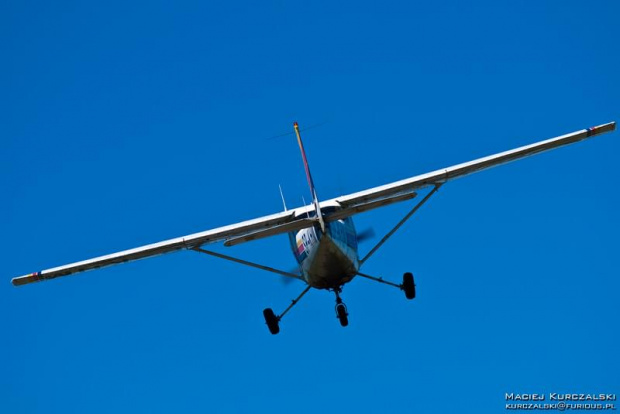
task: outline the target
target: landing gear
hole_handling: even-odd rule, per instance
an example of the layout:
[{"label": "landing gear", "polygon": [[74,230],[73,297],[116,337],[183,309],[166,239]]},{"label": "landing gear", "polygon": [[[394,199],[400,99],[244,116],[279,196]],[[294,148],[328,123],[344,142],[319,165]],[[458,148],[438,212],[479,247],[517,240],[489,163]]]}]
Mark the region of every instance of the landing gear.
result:
[{"label": "landing gear", "polygon": [[275,334],[279,333],[280,329],[279,328],[279,317],[277,317],[271,308],[267,308],[263,310],[263,314],[267,325],[270,332],[275,335]]},{"label": "landing gear", "polygon": [[387,285],[396,287],[404,291],[405,295],[407,299],[414,299],[416,296],[416,289],[412,273],[408,272],[404,273],[403,277],[403,281],[401,285],[384,280],[381,278],[372,276],[358,272],[357,275]]},{"label": "landing gear", "polygon": [[348,314],[346,305],[343,302],[339,295],[343,289],[339,288],[334,289],[336,296],[336,305],[335,307],[336,315],[342,327],[348,326]]},{"label": "landing gear", "polygon": [[348,324],[348,315],[346,306],[344,303],[340,303],[336,305],[336,309],[337,317],[338,318],[341,325],[341,326],[346,327]]},{"label": "landing gear", "polygon": [[408,272],[403,274],[403,282],[401,288],[404,292],[407,299],[414,299],[416,295],[416,292],[414,280],[412,273]]},{"label": "landing gear", "polygon": [[276,315],[271,308],[267,308],[263,310],[263,314],[266,323],[271,334],[278,334],[280,330],[279,323],[283,317],[310,289],[311,287],[309,284],[300,295],[296,299],[292,300],[292,302],[280,315]]}]

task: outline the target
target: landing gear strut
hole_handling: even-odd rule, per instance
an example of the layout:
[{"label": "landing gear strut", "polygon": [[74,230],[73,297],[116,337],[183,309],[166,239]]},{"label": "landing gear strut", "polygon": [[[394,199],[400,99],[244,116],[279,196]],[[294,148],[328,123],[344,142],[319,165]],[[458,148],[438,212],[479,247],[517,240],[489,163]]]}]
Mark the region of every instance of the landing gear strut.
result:
[{"label": "landing gear strut", "polygon": [[282,318],[310,289],[311,287],[309,284],[300,295],[296,299],[292,300],[292,302],[280,315],[276,315],[271,308],[267,308],[263,310],[263,314],[266,323],[271,334],[278,334],[280,330],[279,323]]},{"label": "landing gear strut", "polygon": [[336,315],[342,327],[346,327],[348,324],[348,314],[346,305],[343,302],[339,294],[341,293],[342,289],[339,287],[334,289],[336,296],[336,305],[335,307]]},{"label": "landing gear strut", "polygon": [[404,292],[407,299],[414,299],[416,296],[416,288],[413,277],[412,273],[408,272],[404,273],[403,278],[403,282],[399,285],[395,283],[387,281],[380,277],[376,277],[365,274],[358,272],[357,275],[380,283],[399,288]]}]

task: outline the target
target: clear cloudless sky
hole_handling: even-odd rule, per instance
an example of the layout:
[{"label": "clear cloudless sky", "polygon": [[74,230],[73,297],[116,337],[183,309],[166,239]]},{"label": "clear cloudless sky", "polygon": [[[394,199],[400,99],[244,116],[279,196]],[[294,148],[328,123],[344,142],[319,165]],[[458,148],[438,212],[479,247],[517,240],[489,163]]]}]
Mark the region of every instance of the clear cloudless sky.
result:
[{"label": "clear cloudless sky", "polygon": [[[303,134],[319,197],[324,200],[620,118],[620,6],[617,1],[349,2],[72,2],[7,1],[0,4],[0,200],[2,269],[0,283],[0,413],[164,413],[505,412],[505,392],[620,393],[619,149],[619,131],[447,183],[365,266],[365,271],[398,282],[406,270],[415,273],[419,298],[409,302],[399,290],[358,278],[343,289],[350,314],[350,326],[342,328],[335,317],[333,293],[312,290],[282,321],[280,335],[270,335],[261,316],[264,307],[282,311],[304,287],[298,282],[283,284],[278,276],[186,251],[19,288],[11,287],[11,277],[281,211],[280,184],[290,207],[310,198],[294,136],[270,138],[291,131],[295,119],[304,127],[321,124]],[[285,235],[221,250],[287,270],[295,265]],[[379,239],[410,207],[399,205],[355,217],[358,231],[373,226]]]}]

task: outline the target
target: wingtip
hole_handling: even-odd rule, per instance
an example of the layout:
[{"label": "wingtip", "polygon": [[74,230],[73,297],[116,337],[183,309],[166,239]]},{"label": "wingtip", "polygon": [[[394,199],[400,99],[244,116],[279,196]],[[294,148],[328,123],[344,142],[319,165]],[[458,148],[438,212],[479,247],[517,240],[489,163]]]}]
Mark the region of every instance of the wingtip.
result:
[{"label": "wingtip", "polygon": [[613,132],[616,128],[616,123],[617,122],[613,121],[608,123],[592,127],[586,129],[587,133],[588,138],[589,137],[597,135],[608,132]]},{"label": "wingtip", "polygon": [[24,276],[16,277],[11,280],[12,285],[15,286],[20,286],[31,283],[36,282],[43,280],[41,277],[41,272],[35,272]]},{"label": "wingtip", "polygon": [[601,125],[598,127],[596,128],[607,128],[607,131],[614,131],[616,128],[616,121],[612,121],[608,123]]}]

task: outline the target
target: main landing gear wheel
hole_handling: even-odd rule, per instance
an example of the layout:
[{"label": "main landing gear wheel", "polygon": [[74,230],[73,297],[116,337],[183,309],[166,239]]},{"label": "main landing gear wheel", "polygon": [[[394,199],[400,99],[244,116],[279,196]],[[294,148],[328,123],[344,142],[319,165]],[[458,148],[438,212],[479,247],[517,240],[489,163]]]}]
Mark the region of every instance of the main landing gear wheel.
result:
[{"label": "main landing gear wheel", "polygon": [[416,292],[414,280],[412,273],[408,272],[403,274],[403,282],[401,286],[401,288],[405,293],[406,298],[409,299],[414,299],[416,295]]},{"label": "main landing gear wheel", "polygon": [[279,328],[279,318],[276,316],[271,308],[267,308],[263,310],[263,313],[265,320],[270,332],[274,335],[279,333],[280,329]]}]

